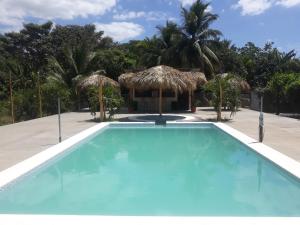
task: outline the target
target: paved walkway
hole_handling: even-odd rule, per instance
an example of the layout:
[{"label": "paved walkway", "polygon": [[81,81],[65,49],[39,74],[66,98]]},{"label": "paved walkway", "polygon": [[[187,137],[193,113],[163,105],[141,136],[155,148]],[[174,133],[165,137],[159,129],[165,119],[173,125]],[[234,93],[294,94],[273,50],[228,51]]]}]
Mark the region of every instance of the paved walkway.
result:
[{"label": "paved walkway", "polygon": [[[9,167],[49,147],[58,143],[58,136],[57,115],[47,117],[5,126],[0,126],[0,171]],[[271,114],[265,114],[265,129],[266,127],[265,144],[270,146],[295,159],[300,162],[300,120],[282,117]],[[77,113],[74,112],[62,114],[62,128],[63,140],[71,136],[96,124],[92,119],[92,117],[89,112]],[[236,129],[244,133],[253,138],[257,139],[258,127],[258,112],[246,109],[242,109],[234,118],[226,123]],[[199,108],[195,114],[188,113],[184,115],[194,116],[196,121],[203,121],[215,119],[216,113],[209,108]],[[116,118],[125,121],[127,117],[133,115],[123,114],[119,114]],[[223,115],[228,118],[230,113],[226,112]]]}]

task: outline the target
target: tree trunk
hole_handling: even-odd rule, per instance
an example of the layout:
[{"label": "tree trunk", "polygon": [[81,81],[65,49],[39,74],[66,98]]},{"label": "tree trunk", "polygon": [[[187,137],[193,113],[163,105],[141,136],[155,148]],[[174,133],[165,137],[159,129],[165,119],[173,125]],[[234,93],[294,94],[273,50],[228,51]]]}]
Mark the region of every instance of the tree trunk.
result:
[{"label": "tree trunk", "polygon": [[38,96],[38,100],[39,114],[40,119],[43,115],[42,108],[42,102],[41,91],[40,76],[39,72],[36,74],[38,75],[37,80]]},{"label": "tree trunk", "polygon": [[9,72],[9,83],[10,97],[11,113],[11,118],[13,124],[15,122],[14,115],[14,106],[13,95],[12,80],[11,72]]},{"label": "tree trunk", "polygon": [[103,82],[101,78],[99,81],[99,96],[100,112],[100,121],[103,122],[104,120],[104,115],[103,100]]},{"label": "tree trunk", "polygon": [[159,92],[159,114],[162,115],[162,87],[160,87]]},{"label": "tree trunk", "polygon": [[219,103],[217,115],[217,121],[221,121],[222,117],[221,115],[222,111],[222,97],[223,99],[222,88],[221,82],[219,79],[219,93],[220,91],[219,95],[220,93],[219,99],[220,97],[219,102]]}]

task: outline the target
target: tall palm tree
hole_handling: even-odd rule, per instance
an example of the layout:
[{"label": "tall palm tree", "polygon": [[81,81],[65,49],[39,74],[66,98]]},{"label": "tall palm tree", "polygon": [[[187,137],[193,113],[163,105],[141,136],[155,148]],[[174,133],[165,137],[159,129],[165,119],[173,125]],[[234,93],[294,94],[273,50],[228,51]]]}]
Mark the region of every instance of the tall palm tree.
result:
[{"label": "tall palm tree", "polygon": [[159,31],[159,36],[161,52],[159,60],[159,64],[169,65],[175,67],[179,65],[180,63],[178,56],[178,43],[180,42],[181,38],[181,32],[180,28],[176,23],[171,21],[167,21],[165,26],[156,26]]},{"label": "tall palm tree", "polygon": [[179,47],[183,64],[189,67],[199,67],[203,70],[213,73],[214,71],[214,65],[217,65],[219,61],[215,53],[207,46],[222,34],[219,30],[209,28],[213,22],[217,20],[218,15],[214,14],[209,11],[209,3],[205,3],[201,0],[197,0],[190,8],[191,9],[182,8],[182,12],[183,24],[181,29],[182,33],[182,39],[178,47]]},{"label": "tall palm tree", "polygon": [[48,62],[51,69],[49,78],[53,80],[53,79],[62,83],[70,88],[72,88],[77,98],[78,104],[78,109],[80,109],[80,92],[78,88],[78,82],[84,77],[88,75],[95,69],[93,65],[95,64],[94,62],[96,54],[93,52],[83,43],[83,44],[73,49],[69,47],[65,47],[64,53],[67,64],[63,64],[58,61],[55,57],[48,58]]}]

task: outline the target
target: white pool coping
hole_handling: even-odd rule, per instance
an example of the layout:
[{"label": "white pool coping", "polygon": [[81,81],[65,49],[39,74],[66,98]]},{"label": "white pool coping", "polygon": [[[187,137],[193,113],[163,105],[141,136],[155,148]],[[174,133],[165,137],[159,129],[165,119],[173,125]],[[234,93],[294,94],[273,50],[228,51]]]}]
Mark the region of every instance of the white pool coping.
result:
[{"label": "white pool coping", "polygon": [[[182,118],[171,122],[186,122],[191,121],[195,119],[195,117],[186,115],[172,114],[164,114],[164,116],[169,116],[184,117]],[[140,118],[140,117],[149,116],[154,116],[159,114],[140,114],[142,115],[132,116],[128,117],[129,120],[137,122],[150,122],[149,120],[145,120]]]},{"label": "white pool coping", "polygon": [[[0,214],[0,224],[7,225],[51,225],[55,224],[92,225],[150,225],[237,225],[300,225],[300,217],[175,217],[153,216],[85,216],[63,215],[28,215]],[[27,159],[1,172],[0,173],[0,189],[22,176],[28,173],[39,166],[66,151],[72,146],[76,144],[95,133],[106,127],[112,123],[101,123],[78,134]],[[299,179],[300,179],[300,163],[277,151],[265,145],[222,123],[200,122],[168,122],[168,124],[180,124],[184,125],[199,124],[212,124],[224,131],[252,149]],[[130,125],[147,124],[155,124],[152,122],[145,122],[131,123],[113,122],[112,124]]]}]

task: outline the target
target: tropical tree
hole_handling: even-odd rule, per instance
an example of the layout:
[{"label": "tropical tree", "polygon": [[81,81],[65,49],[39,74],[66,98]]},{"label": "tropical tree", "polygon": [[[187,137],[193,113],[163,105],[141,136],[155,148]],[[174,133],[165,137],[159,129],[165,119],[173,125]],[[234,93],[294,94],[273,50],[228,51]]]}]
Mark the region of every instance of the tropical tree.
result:
[{"label": "tropical tree", "polygon": [[235,114],[237,111],[240,105],[240,95],[242,87],[244,82],[243,81],[239,76],[232,74],[220,74],[218,75],[217,75],[211,80],[206,84],[205,89],[208,93],[210,95],[212,102],[212,104],[217,113],[217,121],[221,121],[222,119],[222,108],[223,108],[230,111],[231,112],[231,116]]},{"label": "tropical tree", "polygon": [[160,55],[158,59],[158,65],[163,64],[163,65],[167,65],[175,67],[179,67],[177,66],[180,65],[180,60],[178,52],[178,44],[180,43],[182,34],[180,28],[176,23],[171,21],[167,21],[165,26],[156,26],[159,31],[159,39]]},{"label": "tropical tree", "polygon": [[52,22],[48,22],[41,25],[31,23],[27,24],[24,24],[24,28],[18,33],[11,33],[5,34],[8,42],[7,49],[10,54],[15,55],[26,69],[26,72],[33,86],[36,88],[37,96],[38,114],[41,118],[43,114],[42,107],[42,103],[41,84],[45,79],[46,75],[45,72],[45,68],[47,64],[47,59],[50,54],[51,56],[51,49],[49,45],[49,35],[52,29]]},{"label": "tropical tree", "polygon": [[267,89],[271,91],[271,92],[275,97],[276,110],[276,114],[279,115],[281,110],[280,107],[281,104],[284,100],[286,95],[287,87],[290,86],[291,83],[293,83],[298,80],[294,74],[276,73],[268,83],[267,88]]},{"label": "tropical tree", "polygon": [[183,8],[181,13],[183,18],[183,24],[181,28],[182,37],[181,41],[178,46],[183,65],[187,67],[200,67],[203,71],[207,71],[208,73],[213,74],[215,70],[215,66],[220,62],[214,52],[209,48],[209,44],[221,35],[221,32],[218,30],[210,28],[211,24],[218,19],[218,15],[210,12],[209,9],[210,3],[205,3],[201,0],[197,0],[189,9]]}]

